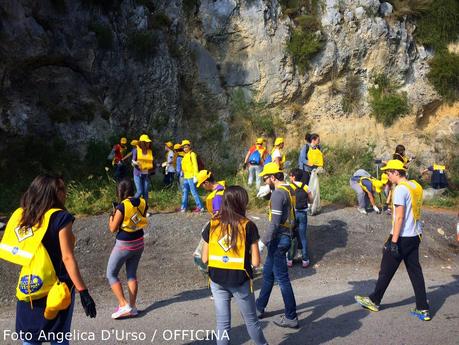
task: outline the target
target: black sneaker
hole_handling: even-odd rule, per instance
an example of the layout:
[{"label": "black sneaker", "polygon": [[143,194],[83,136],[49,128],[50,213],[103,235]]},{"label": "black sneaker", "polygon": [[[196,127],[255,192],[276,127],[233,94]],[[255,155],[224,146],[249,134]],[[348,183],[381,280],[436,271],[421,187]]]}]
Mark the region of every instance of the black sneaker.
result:
[{"label": "black sneaker", "polygon": [[285,317],[285,315],[283,315],[278,319],[280,320],[275,320],[273,321],[277,326],[285,328],[291,328],[296,329],[299,327],[298,318],[292,319],[292,320]]}]

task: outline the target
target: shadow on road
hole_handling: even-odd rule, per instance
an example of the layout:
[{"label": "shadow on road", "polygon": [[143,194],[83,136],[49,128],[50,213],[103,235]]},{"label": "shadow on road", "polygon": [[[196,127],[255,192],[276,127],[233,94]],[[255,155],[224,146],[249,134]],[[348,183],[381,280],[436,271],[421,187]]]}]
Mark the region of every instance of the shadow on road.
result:
[{"label": "shadow on road", "polygon": [[208,298],[210,295],[210,289],[206,288],[200,288],[202,289],[184,291],[168,299],[157,301],[153,303],[144,309],[139,311],[139,315],[136,317],[140,318],[146,316],[150,312],[167,306],[176,303],[195,300],[203,298]]}]

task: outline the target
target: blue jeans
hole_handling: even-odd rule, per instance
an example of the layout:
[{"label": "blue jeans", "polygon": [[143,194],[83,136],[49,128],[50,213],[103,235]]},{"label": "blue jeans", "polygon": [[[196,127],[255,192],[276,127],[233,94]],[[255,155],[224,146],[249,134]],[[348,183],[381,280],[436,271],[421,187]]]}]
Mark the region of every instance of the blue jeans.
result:
[{"label": "blue jeans", "polygon": [[147,174],[142,174],[140,175],[134,175],[134,181],[136,189],[136,192],[135,197],[137,198],[141,196],[144,198],[148,205],[148,191],[150,186],[150,182],[149,175]]},{"label": "blue jeans", "polygon": [[250,165],[248,169],[248,184],[250,187],[253,183],[254,178],[256,182],[256,188],[259,189],[261,184],[261,177],[258,175],[260,174],[262,170],[262,166],[258,165]]},{"label": "blue jeans", "polygon": [[285,307],[285,315],[287,319],[294,319],[297,317],[296,308],[296,303],[289,277],[286,259],[286,254],[290,247],[291,236],[281,235],[276,238],[271,240],[267,245],[268,251],[265,263],[263,267],[263,284],[258,298],[256,302],[256,306],[259,311],[264,311],[268,303],[275,279],[278,282],[281,292]]},{"label": "blue jeans", "polygon": [[217,333],[220,339],[217,339],[217,345],[226,345],[230,343],[226,335],[222,337],[225,330],[228,335],[231,328],[231,298],[234,296],[238,305],[250,337],[256,345],[265,345],[267,342],[264,336],[260,323],[256,314],[256,308],[254,295],[250,290],[250,284],[248,280],[243,284],[237,287],[224,287],[212,281],[210,284],[215,306],[217,325]]},{"label": "blue jeans", "polygon": [[184,179],[183,183],[181,209],[182,209],[186,210],[188,206],[188,196],[190,191],[195,201],[197,206],[201,209],[204,207],[202,202],[198,194],[198,192],[195,184],[194,183],[193,179]]},{"label": "blue jeans", "polygon": [[[71,301],[72,301],[69,307],[68,316],[66,320],[63,328],[61,332],[62,332],[63,337],[64,337],[66,333],[70,332],[72,318],[75,300],[75,295],[74,288],[71,293]],[[52,341],[51,340],[50,345],[69,345],[69,341],[63,338],[62,342],[57,341]],[[42,343],[43,342],[23,341],[23,345],[41,345]]]},{"label": "blue jeans", "polygon": [[307,211],[297,211],[296,214],[296,219],[298,226],[298,232],[302,246],[302,260],[305,261],[309,260],[307,245]]}]

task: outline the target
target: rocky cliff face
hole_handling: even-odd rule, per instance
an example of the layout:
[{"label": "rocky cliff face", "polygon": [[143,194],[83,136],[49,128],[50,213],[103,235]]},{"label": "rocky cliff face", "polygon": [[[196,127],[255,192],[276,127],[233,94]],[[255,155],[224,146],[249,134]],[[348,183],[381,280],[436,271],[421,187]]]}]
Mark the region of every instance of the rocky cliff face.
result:
[{"label": "rocky cliff face", "polygon": [[[375,141],[380,151],[399,142],[418,144],[416,149],[425,152],[430,159],[435,152],[420,132],[434,122],[443,130],[439,135],[436,127],[431,128],[433,135],[450,138],[458,134],[458,107],[442,108],[439,121],[434,115],[441,103],[439,96],[426,79],[431,52],[417,45],[413,37],[414,23],[393,18],[391,4],[375,0],[325,0],[319,2],[319,12],[325,44],[323,50],[312,59],[308,72],[300,72],[285,49],[295,23],[282,10],[277,0],[187,0],[123,1],[69,0],[31,1],[5,0],[0,5],[0,72],[2,76],[0,104],[0,130],[10,134],[36,134],[50,136],[56,133],[68,140],[79,142],[106,138],[115,132],[126,132],[133,135],[145,130],[162,139],[175,136],[190,136],[196,140],[221,141],[220,131],[229,138],[230,100],[235,90],[242,90],[245,97],[278,109],[289,133],[303,134],[302,128],[307,124],[321,133],[324,139],[337,142],[358,136],[364,141]],[[411,114],[387,130],[369,117],[368,92],[374,76],[380,73],[388,75],[407,96],[411,107]],[[343,91],[347,75],[357,76],[361,82],[359,86],[360,99],[352,114],[344,113],[342,105]],[[301,141],[291,135],[288,144],[297,147]],[[399,132],[402,124],[411,128],[408,134]]]}]

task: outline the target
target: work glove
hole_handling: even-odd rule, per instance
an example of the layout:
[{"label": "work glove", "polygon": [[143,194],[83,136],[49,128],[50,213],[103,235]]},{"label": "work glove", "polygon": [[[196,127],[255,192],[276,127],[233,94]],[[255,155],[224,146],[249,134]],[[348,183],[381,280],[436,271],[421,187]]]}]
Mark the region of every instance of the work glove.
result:
[{"label": "work glove", "polygon": [[195,185],[198,181],[197,177],[195,176],[194,175],[193,180],[193,181]]},{"label": "work glove", "polygon": [[97,317],[96,316],[96,306],[94,301],[90,295],[87,289],[80,291],[80,295],[81,303],[85,312],[86,316],[93,318]]},{"label": "work glove", "polygon": [[398,244],[391,241],[390,240],[389,247],[389,252],[392,257],[397,260],[400,260],[401,258],[401,253],[400,255]]},{"label": "work glove", "polygon": [[375,205],[374,204],[373,209],[377,214],[380,214],[381,212],[379,208]]}]

